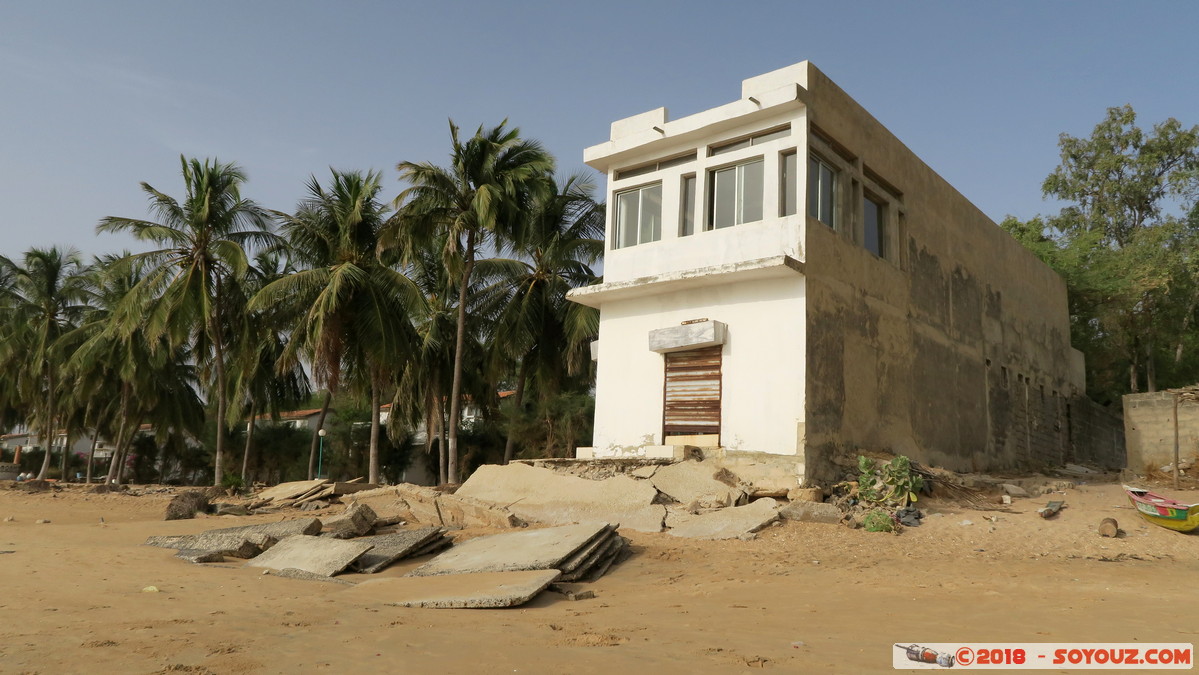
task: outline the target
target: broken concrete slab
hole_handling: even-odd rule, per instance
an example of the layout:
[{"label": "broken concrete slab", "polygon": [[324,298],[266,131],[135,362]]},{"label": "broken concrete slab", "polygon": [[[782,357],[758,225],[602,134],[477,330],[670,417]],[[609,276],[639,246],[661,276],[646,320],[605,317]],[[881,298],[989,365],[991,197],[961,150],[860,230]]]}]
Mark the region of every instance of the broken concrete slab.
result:
[{"label": "broken concrete slab", "polygon": [[609,535],[611,526],[604,524],[583,524],[521,531],[480,537],[466,541],[410,572],[408,576],[430,576],[467,573],[557,569],[567,559],[597,538]]},{"label": "broken concrete slab", "polygon": [[786,520],[832,524],[839,524],[844,516],[843,512],[834,505],[829,503],[819,502],[797,501],[789,504],[778,511],[779,517]]},{"label": "broken concrete slab", "polygon": [[669,534],[679,537],[703,539],[727,539],[736,538],[743,534],[757,531],[778,519],[778,504],[773,498],[762,498],[744,506],[732,507],[694,516],[671,530]]},{"label": "broken concrete slab", "polygon": [[[686,461],[660,467],[652,476],[651,483],[660,491],[682,504],[697,503],[700,508],[721,508],[734,505],[744,496],[744,492],[736,486],[736,478],[727,469],[707,462]],[[722,472],[732,477],[731,485],[716,478],[716,474]]]},{"label": "broken concrete slab", "polygon": [[1014,497],[1028,498],[1030,496],[1029,492],[1020,486],[1008,483],[1003,483],[1001,487],[1005,494]]},{"label": "broken concrete slab", "polygon": [[255,557],[276,543],[277,539],[268,535],[257,533],[231,533],[207,532],[202,534],[159,537],[151,537],[145,542],[148,545],[192,551],[200,551],[247,559]]},{"label": "broken concrete slab", "polygon": [[319,533],[321,529],[321,521],[316,519],[297,519],[276,522],[216,529],[193,535],[150,536],[146,541],[146,545],[168,548],[218,551],[225,555],[246,558],[251,558],[272,546],[277,541],[286,537],[299,534],[312,535]]},{"label": "broken concrete slab", "polygon": [[632,477],[643,479],[651,479],[658,469],[658,465],[647,465],[638,467],[628,472]]},{"label": "broken concrete slab", "polygon": [[284,539],[274,546],[246,563],[246,567],[262,567],[280,570],[295,569],[324,576],[332,576],[345,569],[372,548],[371,544],[305,535],[294,535]]},{"label": "broken concrete slab", "polygon": [[412,517],[417,522],[435,525],[443,525],[437,506],[437,499],[440,493],[431,488],[409,484],[403,484],[396,487],[396,495],[404,502]]},{"label": "broken concrete slab", "polygon": [[183,559],[193,563],[219,563],[225,560],[224,556],[220,551],[188,549],[181,549],[175,555],[175,557]]},{"label": "broken concrete slab", "polygon": [[371,532],[378,518],[373,509],[364,504],[351,503],[341,515],[323,520],[323,536],[345,539],[363,536]]},{"label": "broken concrete slab", "polygon": [[264,490],[257,494],[256,497],[259,501],[266,499],[273,500],[292,499],[296,499],[329,482],[325,479],[316,479],[308,481],[297,481],[280,484]]},{"label": "broken concrete slab", "polygon": [[705,459],[705,463],[711,462],[728,469],[746,484],[750,497],[761,496],[786,495],[788,491],[799,486],[805,472],[802,459],[792,456],[749,452],[720,450],[711,457]]},{"label": "broken concrete slab", "polygon": [[575,581],[588,576],[597,568],[615,557],[622,545],[622,538],[618,536],[605,538],[602,545],[589,554],[575,570],[563,573],[562,580],[567,581]]},{"label": "broken concrete slab", "polygon": [[427,578],[399,577],[366,581],[341,594],[342,601],[353,600],[406,607],[458,609],[471,608],[502,608],[523,605],[540,593],[561,574],[558,570],[543,570],[469,573]]},{"label": "broken concrete slab", "polygon": [[550,469],[522,464],[510,464],[506,466],[483,465],[457,490],[456,494],[503,506],[523,520],[551,524],[619,522],[624,527],[647,532],[661,532],[665,511],[664,505],[653,503],[659,492],[648,482],[620,474],[600,481],[556,473]]},{"label": "broken concrete slab", "polygon": [[357,539],[358,542],[370,544],[374,547],[358,559],[354,565],[356,570],[363,573],[376,573],[398,561],[411,556],[428,546],[433,540],[441,538],[444,531],[439,527],[428,527],[415,530],[408,530],[385,535],[379,535]]},{"label": "broken concrete slab", "polygon": [[435,502],[443,525],[454,527],[482,527],[505,528],[521,527],[526,523],[506,508],[464,495],[452,494],[440,494]]},{"label": "broken concrete slab", "polygon": [[243,505],[223,503],[215,503],[209,505],[213,515],[222,516],[226,515],[235,516],[243,516],[250,515],[249,509]]},{"label": "broken concrete slab", "polygon": [[442,493],[427,487],[404,484],[397,488],[398,496],[403,499],[415,520],[419,522],[458,528],[469,527],[484,527],[507,528],[524,526],[525,522],[503,506],[463,495]]}]

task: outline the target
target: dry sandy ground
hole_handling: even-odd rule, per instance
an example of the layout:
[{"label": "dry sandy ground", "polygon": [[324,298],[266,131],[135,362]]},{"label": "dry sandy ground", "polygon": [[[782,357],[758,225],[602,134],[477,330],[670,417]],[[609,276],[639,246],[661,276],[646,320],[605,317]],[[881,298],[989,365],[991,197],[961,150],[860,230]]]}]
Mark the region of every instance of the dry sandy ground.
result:
[{"label": "dry sandy ground", "polygon": [[[923,526],[893,536],[819,524],[790,523],[770,528],[754,541],[700,542],[631,532],[635,555],[593,585],[597,598],[573,602],[549,592],[524,607],[506,610],[421,610],[342,600],[344,585],[264,576],[260,569],[190,564],[174,558],[172,551],[140,545],[149,535],[187,533],[244,523],[277,520],[280,516],[228,517],[162,522],[166,496],[87,495],[77,492],[27,494],[1,487],[0,529],[0,671],[18,673],[372,673],[730,673],[759,671],[840,673],[891,672],[892,644],[937,642],[1199,642],[1194,581],[1199,575],[1199,538],[1147,525],[1134,513],[1116,484],[1088,485],[1065,492],[1068,508],[1052,521],[1041,520],[1034,511],[1046,498],[1017,500],[1010,513],[980,512],[922,503],[932,514]],[[1106,515],[1116,518],[1127,535],[1115,540],[1099,538],[1094,529]],[[1199,501],[1199,493],[1160,490],[1187,501]],[[401,575],[420,560],[388,569],[382,576]]]}]

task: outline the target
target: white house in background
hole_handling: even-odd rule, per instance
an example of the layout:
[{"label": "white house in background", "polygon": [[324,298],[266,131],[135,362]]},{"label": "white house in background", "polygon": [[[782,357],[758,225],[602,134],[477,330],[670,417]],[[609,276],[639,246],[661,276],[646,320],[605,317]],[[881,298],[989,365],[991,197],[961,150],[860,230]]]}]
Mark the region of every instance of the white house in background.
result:
[{"label": "white house in background", "polygon": [[833,478],[836,462],[857,447],[889,450],[949,468],[976,470],[1022,465],[1069,451],[1069,400],[1083,389],[1081,354],[1070,348],[1065,286],[1062,280],[963,197],[814,66],[805,62],[743,81],[739,100],[672,121],[664,107],[612,123],[610,140],[584,150],[585,162],[607,175],[607,242],[603,283],[570,291],[570,300],[600,309],[594,446],[579,449],[579,457],[676,456],[688,444],[727,456],[745,452],[780,459],[801,481]]},{"label": "white house in background", "polygon": [[[321,409],[312,409],[289,411],[280,413],[277,422],[268,414],[260,415],[254,418],[254,423],[256,427],[274,424],[278,424],[298,429],[307,429],[315,432],[318,427]],[[331,408],[330,413],[334,413]]]}]

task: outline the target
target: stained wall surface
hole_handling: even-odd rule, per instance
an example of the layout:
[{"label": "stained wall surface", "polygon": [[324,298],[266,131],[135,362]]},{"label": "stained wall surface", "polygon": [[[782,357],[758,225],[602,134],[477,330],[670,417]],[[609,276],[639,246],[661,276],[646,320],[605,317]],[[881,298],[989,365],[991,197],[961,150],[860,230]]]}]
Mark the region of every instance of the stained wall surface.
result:
[{"label": "stained wall surface", "polygon": [[[980,471],[1058,463],[1071,455],[1068,416],[1069,401],[1083,389],[1074,366],[1080,357],[1070,346],[1065,282],[961,195],[816,68],[809,66],[807,97],[812,149],[840,168],[841,216],[833,227],[811,217],[807,221],[808,329],[807,443],[809,480],[834,477],[833,461],[862,448],[889,450],[953,470]],[[884,204],[887,245],[881,258],[865,248],[865,197]]]},{"label": "stained wall surface", "polygon": [[[1149,469],[1159,469],[1173,462],[1175,437],[1175,393],[1163,391],[1150,393],[1132,394],[1123,397],[1125,431],[1127,442],[1128,468],[1141,473]],[[1199,459],[1199,404],[1192,401],[1180,401],[1177,410],[1179,454],[1181,459]]]}]

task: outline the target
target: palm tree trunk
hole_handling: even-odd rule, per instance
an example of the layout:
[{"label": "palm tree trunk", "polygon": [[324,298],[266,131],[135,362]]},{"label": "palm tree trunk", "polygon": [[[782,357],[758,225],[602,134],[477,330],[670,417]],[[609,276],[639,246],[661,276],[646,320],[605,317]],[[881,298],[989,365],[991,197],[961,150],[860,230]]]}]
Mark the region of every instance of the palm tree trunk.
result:
[{"label": "palm tree trunk", "polygon": [[467,233],[467,242],[464,254],[464,263],[459,292],[457,324],[450,406],[450,414],[448,434],[448,482],[452,484],[458,483],[458,429],[460,425],[462,376],[466,327],[466,307],[469,283],[474,264],[474,256],[475,234],[473,230]]},{"label": "palm tree trunk", "polygon": [[251,405],[249,412],[249,422],[247,423],[246,438],[243,453],[241,472],[241,479],[244,487],[247,483],[247,477],[248,461],[252,447],[255,427],[255,419],[257,411],[257,405],[255,400]]},{"label": "palm tree trunk", "polygon": [[503,460],[503,464],[507,465],[511,460],[513,456],[515,429],[522,411],[523,395],[530,359],[527,353],[519,366],[515,392],[513,398],[513,407],[508,427]]},{"label": "palm tree trunk", "polygon": [[440,393],[440,385],[438,384],[435,389],[435,398],[434,409],[436,413],[436,424],[435,428],[437,436],[439,459],[439,485],[444,485],[447,483],[448,471],[446,430],[444,400]]},{"label": "palm tree trunk", "polygon": [[117,435],[112,444],[113,448],[110,457],[110,461],[106,478],[106,484],[112,485],[116,478],[116,470],[119,451],[122,445],[123,440],[127,425],[128,415],[128,406],[131,393],[131,385],[127,382],[123,382],[121,389],[121,400],[119,408],[119,416],[120,418]]},{"label": "palm tree trunk", "polygon": [[326,395],[318,419],[318,425],[312,436],[308,467],[308,480],[313,480],[315,476],[317,452],[319,441],[319,432],[323,427],[330,404],[332,395],[331,391],[326,391]]},{"label": "palm tree trunk", "polygon": [[127,439],[124,442],[120,454],[120,460],[117,467],[116,474],[116,483],[118,486],[124,484],[124,475],[126,467],[128,455],[137,432],[140,425],[140,420],[136,420],[129,431]]},{"label": "palm tree trunk", "polygon": [[375,485],[379,484],[379,461],[380,405],[379,385],[376,377],[371,377],[371,418],[368,471],[368,483]]},{"label": "palm tree trunk", "polygon": [[45,434],[43,438],[43,443],[45,447],[45,453],[42,465],[38,475],[38,480],[43,480],[47,477],[54,438],[55,399],[54,395],[55,381],[53,368],[48,363],[46,367],[47,395],[46,419],[44,423]]},{"label": "palm tree trunk", "polygon": [[210,325],[215,355],[216,382],[218,407],[216,421],[216,445],[214,465],[214,486],[220,486],[222,482],[224,466],[223,459],[225,444],[225,417],[227,409],[226,374],[225,370],[223,342],[219,334],[215,310]]},{"label": "palm tree trunk", "polygon": [[89,485],[92,481],[95,451],[98,443],[98,428],[93,431],[93,438],[87,461],[86,468],[85,482]]}]

